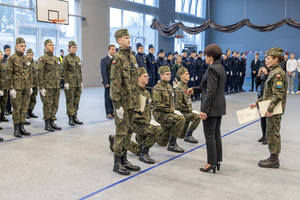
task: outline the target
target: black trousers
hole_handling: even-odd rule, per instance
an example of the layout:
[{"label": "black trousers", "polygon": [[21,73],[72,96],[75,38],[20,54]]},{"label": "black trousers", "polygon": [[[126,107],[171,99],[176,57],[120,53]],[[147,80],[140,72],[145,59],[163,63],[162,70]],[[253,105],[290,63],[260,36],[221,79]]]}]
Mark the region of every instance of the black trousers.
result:
[{"label": "black trousers", "polygon": [[[254,89],[254,85],[256,74],[253,74],[253,72],[251,72],[251,77],[252,81],[251,85],[252,83],[251,87],[252,91]],[[258,87],[256,84],[256,89],[257,91]]]},{"label": "black trousers", "polygon": [[266,129],[267,125],[266,124],[266,117],[261,117],[261,127],[263,136],[266,137]]},{"label": "black trousers", "polygon": [[105,94],[104,92],[105,100],[105,105],[106,115],[114,113],[114,109],[112,101],[110,97],[110,87],[105,87]]},{"label": "black trousers", "polygon": [[217,163],[222,161],[222,148],[221,133],[220,129],[222,116],[217,116],[219,117],[209,117],[205,120],[203,120],[203,127],[206,141],[207,157],[207,163],[210,164],[217,164]]},{"label": "black trousers", "polygon": [[12,106],[10,102],[10,91],[9,89],[7,94],[8,96],[6,106],[7,111],[10,110],[11,110]]}]

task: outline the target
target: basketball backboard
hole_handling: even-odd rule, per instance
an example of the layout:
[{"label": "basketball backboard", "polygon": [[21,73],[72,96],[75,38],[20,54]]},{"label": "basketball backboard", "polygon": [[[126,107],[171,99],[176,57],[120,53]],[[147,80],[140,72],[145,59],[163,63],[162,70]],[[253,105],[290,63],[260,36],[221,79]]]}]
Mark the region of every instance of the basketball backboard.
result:
[{"label": "basketball backboard", "polygon": [[36,0],[36,14],[37,20],[38,22],[57,23],[67,25],[69,24],[69,2],[67,1],[53,0]]}]

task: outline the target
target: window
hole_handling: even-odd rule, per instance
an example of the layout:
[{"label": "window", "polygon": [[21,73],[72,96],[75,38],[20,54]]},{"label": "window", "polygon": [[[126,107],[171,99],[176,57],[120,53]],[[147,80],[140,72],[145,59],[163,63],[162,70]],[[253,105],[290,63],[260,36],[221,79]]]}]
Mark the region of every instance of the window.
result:
[{"label": "window", "polygon": [[[27,48],[31,48],[35,55],[35,59],[42,55],[44,50],[44,41],[47,39],[51,39],[55,46],[55,55],[59,56],[59,50],[63,48],[66,53],[68,49],[68,42],[73,39],[79,46],[77,39],[77,28],[78,30],[79,19],[71,16],[69,18],[69,25],[61,25],[48,23],[36,22],[36,15],[33,11],[29,9],[29,2],[32,1],[34,8],[36,1],[34,0],[0,0],[1,3],[25,7],[28,7],[28,9],[24,9],[0,6],[0,46],[1,50],[5,44],[9,44],[11,47],[15,46],[15,38],[19,37],[23,37],[25,39]],[[79,4],[79,0],[67,0],[69,3],[69,14],[77,14],[77,9]],[[14,53],[14,48],[12,48],[12,53]]]},{"label": "window", "polygon": [[137,3],[144,4],[145,4],[145,5],[157,7],[158,5],[158,0],[126,0],[129,1]]},{"label": "window", "polygon": [[116,41],[114,37],[114,33],[119,29],[121,28],[125,28],[129,31],[131,38],[131,42],[132,50],[136,52],[136,44],[140,42],[144,45],[144,52],[147,53],[149,44],[153,44],[155,47],[156,41],[156,34],[155,30],[151,29],[150,26],[154,17],[151,15],[144,14],[142,13],[119,9],[111,7],[110,10],[110,44],[115,44],[113,45],[119,46]]},{"label": "window", "polygon": [[201,18],[205,18],[205,9],[204,9],[206,4],[206,0],[176,0],[176,4],[175,9],[176,12],[183,13],[191,15],[194,15]]}]

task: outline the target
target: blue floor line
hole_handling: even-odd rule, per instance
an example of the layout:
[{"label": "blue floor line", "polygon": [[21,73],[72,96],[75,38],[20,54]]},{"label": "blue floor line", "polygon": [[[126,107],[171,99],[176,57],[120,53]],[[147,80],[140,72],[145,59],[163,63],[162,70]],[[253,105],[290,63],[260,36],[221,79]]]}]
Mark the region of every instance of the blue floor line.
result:
[{"label": "blue floor line", "polygon": [[[206,143],[205,143],[190,150],[169,159],[158,164],[148,168],[133,175],[121,180],[103,188],[86,196],[79,199],[80,200],[84,200],[93,196],[110,188],[122,183],[135,177],[142,174],[155,168],[171,161],[182,156],[202,147],[206,145]],[[227,136],[231,134],[249,126],[261,120],[259,119],[255,121],[245,125],[224,135],[222,135],[222,138]]]},{"label": "blue floor line", "polygon": [[0,144],[3,143],[9,142],[22,139],[30,138],[36,136],[38,136],[51,133],[56,132],[57,132],[70,129],[75,128],[76,128],[80,127],[94,124],[103,122],[108,121],[112,120],[111,119],[107,119],[107,120],[96,121],[85,124],[75,126],[66,128],[60,130],[50,131],[45,132],[32,135],[28,136],[25,136],[21,137],[8,140],[3,140],[5,141],[0,142]]}]

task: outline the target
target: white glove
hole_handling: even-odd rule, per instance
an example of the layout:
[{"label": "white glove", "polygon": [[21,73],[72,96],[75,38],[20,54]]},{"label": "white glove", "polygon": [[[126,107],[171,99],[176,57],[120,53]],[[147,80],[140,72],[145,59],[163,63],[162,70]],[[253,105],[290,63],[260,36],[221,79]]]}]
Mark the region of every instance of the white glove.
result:
[{"label": "white glove", "polygon": [[2,92],[4,91],[0,91],[0,96],[3,96],[4,93]]},{"label": "white glove", "polygon": [[13,88],[11,91],[10,89],[10,96],[15,99],[16,97],[16,92]]},{"label": "white glove", "polygon": [[123,119],[124,110],[122,106],[118,109],[116,109],[116,112],[119,119]]},{"label": "white glove", "polygon": [[233,75],[232,71],[230,72],[231,76]]},{"label": "white glove", "polygon": [[46,91],[47,90],[43,89],[41,91],[40,89],[40,94],[43,96],[45,96]]},{"label": "white glove", "polygon": [[30,87],[30,95],[32,95],[33,91],[32,87],[31,89]]},{"label": "white glove", "polygon": [[196,76],[195,78],[196,82],[198,80],[198,76]]},{"label": "white glove", "polygon": [[174,114],[178,115],[183,116],[183,115],[180,111],[176,110],[175,109]]},{"label": "white glove", "polygon": [[81,83],[81,88],[83,88],[83,83]]},{"label": "white glove", "polygon": [[229,72],[227,70],[227,75],[229,75]]},{"label": "white glove", "polygon": [[192,76],[191,81],[194,81],[194,78]]},{"label": "white glove", "polygon": [[65,82],[64,87],[66,90],[69,90],[69,85],[70,84],[66,83]]},{"label": "white glove", "polygon": [[192,113],[199,115],[200,115],[200,112],[196,110],[192,110]]},{"label": "white glove", "polygon": [[242,72],[240,72],[240,77],[242,77]]},{"label": "white glove", "polygon": [[150,125],[155,126],[162,126],[154,120],[151,120],[150,123]]}]

